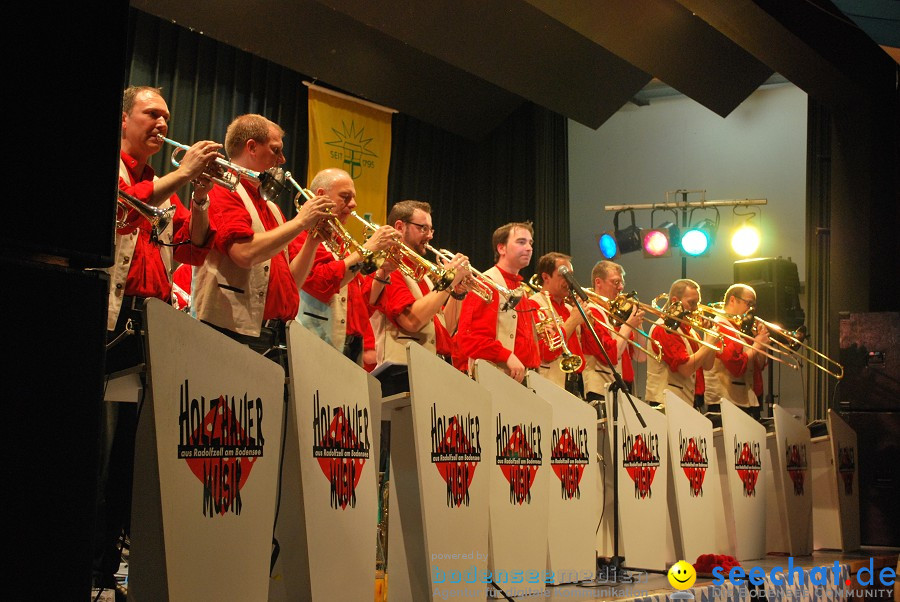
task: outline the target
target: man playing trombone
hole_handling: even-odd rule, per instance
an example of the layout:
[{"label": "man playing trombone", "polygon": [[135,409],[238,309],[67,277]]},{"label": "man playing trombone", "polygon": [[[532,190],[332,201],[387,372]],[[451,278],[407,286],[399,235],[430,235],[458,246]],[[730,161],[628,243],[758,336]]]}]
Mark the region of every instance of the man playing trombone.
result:
[{"label": "man playing trombone", "polygon": [[703,371],[711,368],[715,359],[715,346],[712,342],[713,332],[706,329],[703,343],[698,339],[689,321],[678,317],[697,310],[700,299],[700,285],[694,281],[686,278],[677,280],[671,285],[667,302],[662,309],[663,313],[671,313],[673,317],[668,319],[662,315],[650,329],[650,335],[662,352],[662,362],[648,362],[647,387],[645,401],[663,406],[666,402],[664,391],[668,390],[693,407],[695,402],[695,392],[702,387]]},{"label": "man playing trombone", "polygon": [[536,271],[542,283],[541,291],[534,294],[531,299],[544,310],[540,314],[554,323],[544,322],[540,327],[541,333],[550,332],[551,336],[539,336],[537,341],[541,362],[538,373],[578,397],[582,397],[581,373],[584,368],[584,357],[578,335],[579,328],[583,322],[580,312],[572,311],[566,300],[570,293],[569,285],[564,277],[558,272],[561,265],[572,271],[571,256],[556,252],[551,252],[539,258]]},{"label": "man playing trombone", "polygon": [[[302,247],[297,237],[303,231],[315,225],[336,203],[321,195],[308,202],[292,220],[286,220],[277,205],[263,197],[260,178],[250,177],[248,173],[261,174],[284,163],[282,128],[261,115],[247,114],[234,119],[226,131],[225,145],[232,162],[245,172],[233,192],[217,185],[210,193],[212,213],[218,228],[218,235],[206,262],[196,270],[192,285],[192,311],[201,320],[234,339],[264,354],[284,343],[284,324],[296,316],[299,303],[298,287],[308,273],[315,251],[314,243]],[[271,358],[285,366],[283,353]]]},{"label": "man playing trombone", "polygon": [[[398,235],[392,227],[382,225],[356,250],[352,250],[344,256],[339,256],[327,248],[320,238],[318,229],[312,234],[302,233],[298,241],[314,240],[316,244],[314,261],[311,270],[302,287],[300,308],[296,319],[350,359],[362,365],[375,363],[374,340],[368,312],[362,291],[363,281],[359,273],[366,259],[364,252],[379,254],[393,246]],[[336,168],[329,168],[316,173],[308,188],[317,198],[325,197],[334,201],[334,212],[331,218],[345,224],[356,207],[356,190],[352,178],[346,171]]]},{"label": "man playing trombone", "polygon": [[[644,361],[647,357],[641,350],[634,356],[631,343],[634,330],[639,329],[644,317],[644,311],[635,304],[626,321],[617,323],[612,322],[606,307],[592,302],[588,308],[594,321],[595,331],[607,354],[621,375],[629,390],[633,391],[634,375],[633,356],[639,361]],[[608,384],[614,382],[614,377],[606,358],[588,329],[582,328],[581,339],[586,361],[586,366],[583,374],[585,398],[588,401],[603,399],[603,392]],[[601,260],[592,268],[591,277],[594,292],[609,303],[614,300],[624,289],[624,280],[625,272],[623,266],[608,260]]]},{"label": "man playing trombone", "polygon": [[762,392],[762,382],[761,371],[766,366],[767,360],[765,349],[769,341],[768,329],[762,324],[757,325],[756,334],[751,338],[738,332],[734,322],[727,317],[739,317],[752,311],[756,303],[756,294],[753,288],[747,285],[738,283],[729,287],[724,294],[724,306],[715,318],[719,331],[724,335],[722,351],[716,354],[712,372],[718,381],[723,397],[727,399],[758,420],[761,410],[758,397]]},{"label": "man playing trombone", "polygon": [[[437,290],[429,278],[414,279],[410,276],[411,270],[396,269],[392,259],[388,259],[376,272],[366,279],[367,298],[377,312],[372,318],[375,335],[377,365],[386,362],[406,364],[406,346],[411,340],[448,360],[451,354],[451,334],[455,333],[462,301],[467,294],[461,283],[469,277],[467,257],[456,253],[441,269],[453,274],[452,280],[446,288]],[[393,205],[386,221],[399,233],[401,243],[423,257],[434,234],[430,207],[429,203],[413,200],[403,200]],[[396,258],[410,268],[416,268],[412,264],[417,259],[404,256]]]},{"label": "man playing trombone", "polygon": [[485,359],[497,365],[518,382],[523,382],[526,370],[539,368],[540,360],[535,340],[533,316],[536,308],[531,300],[523,299],[516,304],[510,296],[504,299],[500,290],[516,291],[523,282],[519,271],[530,265],[533,249],[533,229],[530,223],[513,222],[497,228],[492,237],[495,266],[484,272],[484,276],[490,279],[501,288],[496,290],[490,302],[486,302],[475,295],[468,295],[464,301],[459,323],[457,338],[459,353],[468,359],[470,370],[475,359]]}]

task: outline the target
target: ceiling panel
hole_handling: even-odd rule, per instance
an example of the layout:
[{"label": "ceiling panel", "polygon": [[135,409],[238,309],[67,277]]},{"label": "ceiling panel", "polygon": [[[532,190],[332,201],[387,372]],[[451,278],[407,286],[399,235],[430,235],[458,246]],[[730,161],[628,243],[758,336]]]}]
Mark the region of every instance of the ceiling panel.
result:
[{"label": "ceiling panel", "polygon": [[772,70],[674,0],[569,0],[562,2],[555,0],[526,0],[550,16],[655,77],[723,117],[728,115],[772,74]]},{"label": "ceiling panel", "polygon": [[641,89],[652,77],[560,22],[547,18],[547,14],[520,0],[423,0],[416,2],[373,2],[369,0],[318,0],[323,4],[432,56],[590,127],[598,127]]}]

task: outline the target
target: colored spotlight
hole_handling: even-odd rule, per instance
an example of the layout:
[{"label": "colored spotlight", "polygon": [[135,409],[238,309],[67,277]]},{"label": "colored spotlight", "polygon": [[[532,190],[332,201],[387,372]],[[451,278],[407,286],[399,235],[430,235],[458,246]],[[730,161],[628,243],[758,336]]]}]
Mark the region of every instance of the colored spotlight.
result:
[{"label": "colored spotlight", "polygon": [[605,232],[599,237],[598,244],[601,253],[605,259],[613,259],[618,253],[618,246],[614,234],[611,232]]},{"label": "colored spotlight", "polygon": [[645,257],[661,257],[671,255],[670,250],[670,241],[668,231],[660,229],[651,229],[647,230],[642,230],[642,244]]},{"label": "colored spotlight", "polygon": [[682,236],[681,243],[681,247],[684,252],[691,256],[699,256],[707,252],[710,246],[710,237],[705,231],[693,228],[691,228]]},{"label": "colored spotlight", "polygon": [[760,234],[757,228],[748,224],[746,224],[739,229],[733,235],[731,243],[734,250],[739,256],[747,257],[756,253],[760,244]]}]

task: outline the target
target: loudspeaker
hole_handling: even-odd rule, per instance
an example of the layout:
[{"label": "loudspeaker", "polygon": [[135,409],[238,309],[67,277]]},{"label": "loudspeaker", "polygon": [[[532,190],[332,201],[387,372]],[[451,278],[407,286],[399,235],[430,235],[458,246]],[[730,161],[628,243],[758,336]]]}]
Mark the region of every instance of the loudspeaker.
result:
[{"label": "loudspeaker", "polygon": [[788,259],[778,258],[762,258],[742,260],[734,262],[734,281],[754,287],[757,297],[756,315],[763,319],[780,325],[789,330],[795,330],[805,322],[805,314],[799,303],[800,283],[796,264]]},{"label": "loudspeaker", "polygon": [[841,316],[840,323],[840,349],[839,362],[844,366],[845,376],[839,385],[838,396],[843,410],[887,410],[900,411],[900,350],[897,343],[900,339],[900,312],[872,312],[867,313],[852,313]]},{"label": "loudspeaker", "polygon": [[[0,267],[11,287],[0,299],[0,313],[4,318],[2,378],[5,410],[4,503],[9,518],[5,541],[12,558],[7,570],[25,583],[35,583],[35,570],[49,579],[46,594],[56,599],[87,600],[91,589],[92,539],[99,450],[100,411],[103,395],[108,279],[105,273],[83,272],[40,264],[0,261]],[[60,560],[48,567],[48,557]]]},{"label": "loudspeaker", "polygon": [[858,461],[861,541],[862,545],[900,547],[900,515],[897,511],[897,501],[900,497],[900,466],[897,461],[900,456],[900,412],[847,412],[841,414],[856,432],[859,456]]},{"label": "loudspeaker", "polygon": [[0,254],[73,266],[103,267],[112,265],[122,101],[126,70],[129,3],[125,0],[114,0],[101,3],[21,3],[5,23],[8,31],[28,32],[43,56],[53,57],[51,62],[35,61],[26,53],[10,53],[9,60],[16,65],[15,96],[16,116],[8,120],[7,139],[24,141],[20,148],[10,154],[5,171],[16,175],[9,188],[16,201],[4,204],[4,235],[0,241]]}]

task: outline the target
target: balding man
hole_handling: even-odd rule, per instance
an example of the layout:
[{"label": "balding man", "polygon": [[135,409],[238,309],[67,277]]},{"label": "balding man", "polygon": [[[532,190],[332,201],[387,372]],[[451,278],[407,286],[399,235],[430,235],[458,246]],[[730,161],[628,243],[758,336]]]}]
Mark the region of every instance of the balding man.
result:
[{"label": "balding man", "polygon": [[[363,281],[359,273],[368,263],[364,254],[375,254],[385,251],[395,244],[400,234],[390,226],[381,226],[361,245],[366,251],[355,250],[340,258],[316,238],[315,258],[311,270],[302,287],[300,309],[296,319],[346,356],[361,365],[375,363],[374,339],[362,290]],[[342,224],[346,223],[357,206],[355,185],[350,175],[342,169],[330,168],[317,172],[308,188],[317,196],[330,199],[334,204],[334,218]],[[307,233],[300,235],[300,242],[307,240]]]},{"label": "balding man", "polygon": [[[698,386],[698,372],[702,380],[702,371],[710,369],[715,359],[715,350],[707,345],[702,345],[690,325],[685,321],[669,325],[670,331],[665,328],[665,320],[661,318],[651,327],[650,336],[662,353],[662,362],[648,362],[647,389],[644,401],[664,407],[666,402],[664,391],[669,390],[689,405],[694,406],[695,392]],[[667,303],[663,310],[668,310],[679,303],[683,312],[692,312],[696,310],[701,298],[699,284],[689,279],[678,279],[671,285]],[[711,334],[704,334],[706,342],[711,342]]]},{"label": "balding man", "polygon": [[[722,351],[716,354],[712,372],[717,379],[723,397],[729,400],[756,419],[760,418],[760,406],[757,393],[754,389],[754,382],[761,386],[761,370],[765,367],[767,360],[764,350],[769,341],[768,330],[761,324],[753,337],[744,337],[745,345],[735,341],[743,336],[738,332],[736,323],[721,316],[715,319],[717,327],[724,336]],[[756,294],[754,289],[748,285],[737,283],[729,287],[724,294],[723,313],[738,318],[752,312],[756,304]]]}]

